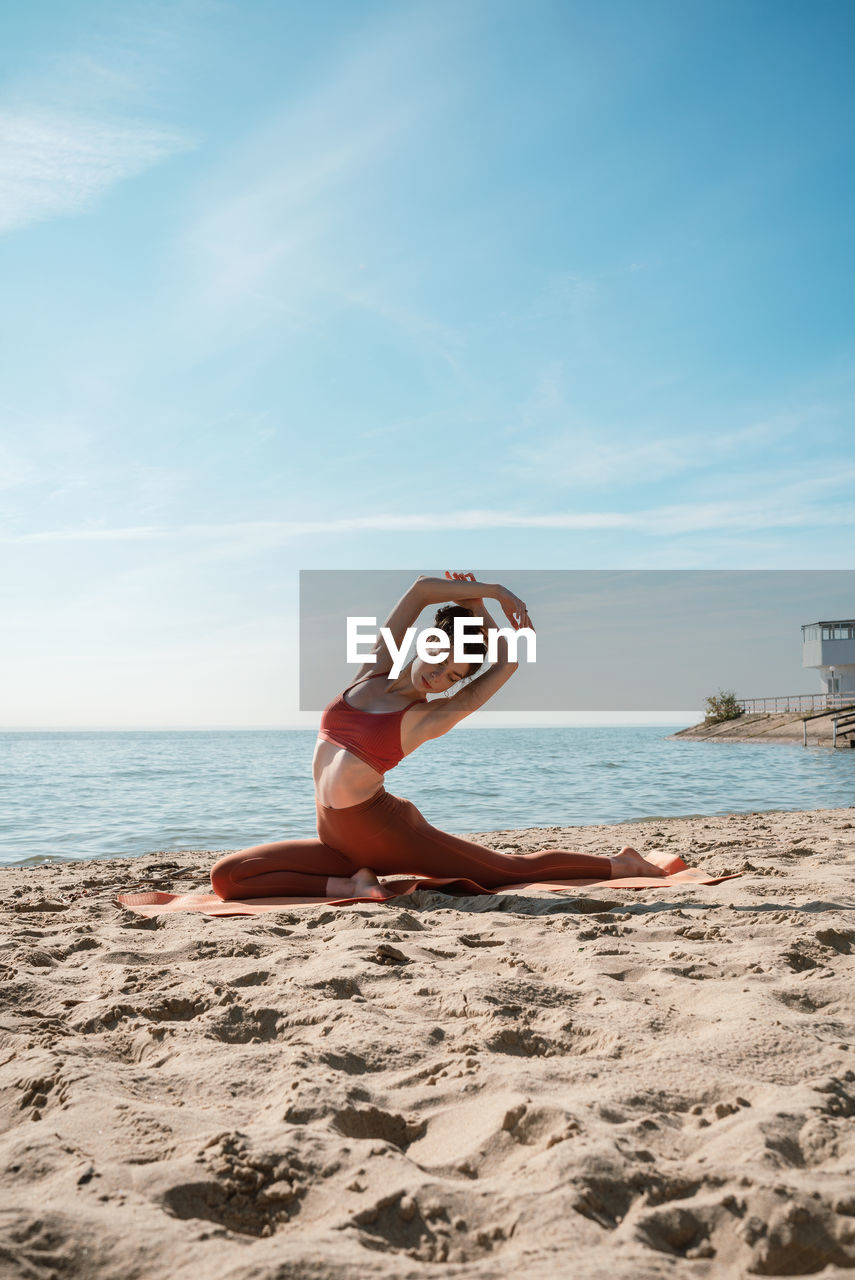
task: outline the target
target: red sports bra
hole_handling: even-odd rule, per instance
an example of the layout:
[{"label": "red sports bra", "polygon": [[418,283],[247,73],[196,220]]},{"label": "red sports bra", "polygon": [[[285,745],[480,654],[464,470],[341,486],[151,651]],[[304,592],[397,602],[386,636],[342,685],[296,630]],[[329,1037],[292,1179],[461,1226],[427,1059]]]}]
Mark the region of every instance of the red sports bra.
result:
[{"label": "red sports bra", "polygon": [[[318,736],[323,740],[344,748],[381,774],[395,767],[405,757],[401,747],[400,727],[403,716],[413,703],[398,711],[373,713],[356,708],[346,703],[344,695],[363,681],[357,681],[329,703],[322,714]],[[388,677],[388,673],[373,673],[365,679]]]}]

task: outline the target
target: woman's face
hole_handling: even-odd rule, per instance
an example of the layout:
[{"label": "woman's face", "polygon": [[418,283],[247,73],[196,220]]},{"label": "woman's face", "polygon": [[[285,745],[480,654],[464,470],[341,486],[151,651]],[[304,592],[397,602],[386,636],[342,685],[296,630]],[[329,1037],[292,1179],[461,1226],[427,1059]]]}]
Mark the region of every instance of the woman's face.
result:
[{"label": "woman's face", "polygon": [[[411,677],[414,688],[420,693],[444,693],[469,674],[470,664],[463,662],[455,662],[452,654],[447,654],[438,663],[428,663],[418,657],[414,659],[411,669]],[[428,651],[439,653],[439,645],[434,648],[428,645]]]}]

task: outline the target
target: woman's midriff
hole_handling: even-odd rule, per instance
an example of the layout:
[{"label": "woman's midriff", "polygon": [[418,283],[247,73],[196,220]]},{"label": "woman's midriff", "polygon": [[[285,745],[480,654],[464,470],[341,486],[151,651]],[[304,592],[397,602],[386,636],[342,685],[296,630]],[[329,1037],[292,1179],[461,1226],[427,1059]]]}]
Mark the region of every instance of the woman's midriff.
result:
[{"label": "woman's midriff", "polygon": [[313,759],[313,776],[317,800],[325,808],[343,809],[362,803],[380,792],[383,786],[383,775],[345,749],[318,738]]}]

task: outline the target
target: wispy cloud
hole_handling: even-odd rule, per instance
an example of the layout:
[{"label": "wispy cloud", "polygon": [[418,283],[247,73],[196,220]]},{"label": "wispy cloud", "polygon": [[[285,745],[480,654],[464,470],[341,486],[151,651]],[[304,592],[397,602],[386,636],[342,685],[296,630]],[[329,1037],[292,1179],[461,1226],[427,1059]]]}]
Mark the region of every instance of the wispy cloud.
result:
[{"label": "wispy cloud", "polygon": [[109,187],[122,180],[143,172],[168,156],[189,148],[193,144],[183,135],[139,122],[119,122],[86,117],[43,113],[36,109],[29,111],[8,111],[0,113],[0,233],[19,229],[29,224],[85,210]]},{"label": "wispy cloud", "polygon": [[[805,503],[803,488],[801,504],[795,504],[785,492],[736,501],[673,504],[631,512],[609,511],[580,511],[541,513],[517,513],[488,509],[465,509],[447,513],[444,517],[447,527],[469,533],[507,529],[551,530],[562,531],[607,530],[633,531],[657,537],[702,531],[750,531],[781,528],[826,527],[830,520],[847,527],[855,523],[855,509],[844,500],[830,507],[826,502]],[[0,543],[35,543],[141,541],[188,539],[214,540],[220,542],[243,541],[255,548],[314,535],[337,536],[382,532],[419,534],[436,530],[436,511],[409,514],[380,514],[311,521],[252,521],[215,524],[198,523],[178,526],[144,525],[109,528],[73,528],[0,536]],[[851,485],[855,477],[855,471],[839,478],[843,488]]]},{"label": "wispy cloud", "polygon": [[582,422],[563,398],[559,372],[552,368],[544,372],[530,400],[520,408],[520,417],[533,428],[547,416],[553,421],[564,418],[561,429],[532,443],[518,444],[510,450],[504,467],[518,479],[568,487],[609,487],[650,484],[688,473],[738,463],[742,472],[752,451],[764,451],[764,475],[768,476],[769,464],[781,449],[782,443],[799,431],[804,432],[817,416],[816,406],[808,406],[800,412],[788,412],[729,431],[691,430],[651,438],[627,439],[617,432],[604,432]]}]

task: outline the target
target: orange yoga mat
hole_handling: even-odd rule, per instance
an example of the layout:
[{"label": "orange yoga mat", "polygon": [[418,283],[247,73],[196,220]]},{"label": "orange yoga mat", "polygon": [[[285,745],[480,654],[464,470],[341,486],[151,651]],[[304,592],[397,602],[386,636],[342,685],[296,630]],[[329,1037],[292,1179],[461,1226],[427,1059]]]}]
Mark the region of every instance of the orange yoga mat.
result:
[{"label": "orange yoga mat", "polygon": [[[660,878],[635,877],[605,880],[579,879],[560,881],[540,881],[504,886],[490,890],[466,878],[445,878],[414,877],[380,881],[393,895],[387,902],[420,889],[435,889],[457,896],[495,894],[523,896],[534,890],[573,893],[581,889],[602,888],[656,889],[670,886],[711,885],[732,878],[742,873],[710,877],[698,868],[688,868],[683,860],[670,854],[652,853],[644,856],[668,873]],[[173,912],[196,911],[212,916],[255,915],[286,908],[323,905],[330,906],[379,901],[371,898],[332,899],[320,897],[277,897],[225,901],[211,893],[172,894],[160,891],[121,893],[116,900],[124,907],[149,917]]]}]

